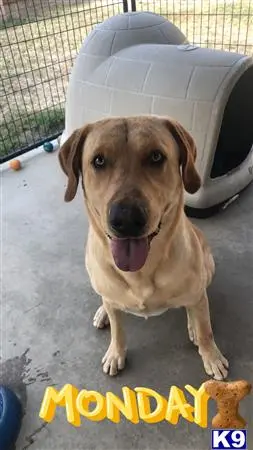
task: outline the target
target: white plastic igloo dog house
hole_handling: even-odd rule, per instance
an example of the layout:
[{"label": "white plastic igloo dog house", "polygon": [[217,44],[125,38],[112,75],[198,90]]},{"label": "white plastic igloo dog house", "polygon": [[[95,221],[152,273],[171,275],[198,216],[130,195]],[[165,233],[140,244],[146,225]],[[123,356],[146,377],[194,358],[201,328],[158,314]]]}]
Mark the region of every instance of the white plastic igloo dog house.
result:
[{"label": "white plastic igloo dog house", "polygon": [[175,118],[191,133],[197,143],[198,155],[196,164],[202,179],[202,187],[194,196],[186,193],[185,200],[188,208],[200,215],[226,202],[247,186],[253,180],[253,59],[244,55],[196,47],[188,44],[184,35],[172,24],[160,16],[149,13],[128,13],[111,18],[95,28],[84,42],[73,68],[68,88],[66,107],[66,124],[63,141],[77,128],[88,122],[111,116],[147,114],[167,115]]}]

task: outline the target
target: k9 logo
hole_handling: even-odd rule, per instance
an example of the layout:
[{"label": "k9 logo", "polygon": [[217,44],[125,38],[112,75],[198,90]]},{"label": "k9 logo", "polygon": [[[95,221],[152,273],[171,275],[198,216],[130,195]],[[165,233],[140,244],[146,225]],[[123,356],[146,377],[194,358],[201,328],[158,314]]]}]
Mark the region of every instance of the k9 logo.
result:
[{"label": "k9 logo", "polygon": [[212,432],[212,450],[221,449],[240,449],[247,450],[247,437],[246,430],[223,430],[219,429],[217,430],[213,429]]}]

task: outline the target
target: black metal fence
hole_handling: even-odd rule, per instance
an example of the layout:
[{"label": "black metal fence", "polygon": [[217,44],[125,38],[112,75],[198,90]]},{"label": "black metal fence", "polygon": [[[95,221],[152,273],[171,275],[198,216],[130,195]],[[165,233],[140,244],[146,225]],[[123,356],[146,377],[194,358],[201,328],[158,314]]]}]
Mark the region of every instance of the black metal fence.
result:
[{"label": "black metal fence", "polygon": [[165,1],[119,0],[0,0],[0,156],[3,162],[15,154],[20,154],[60,134],[64,126],[64,104],[69,72],[82,41],[94,25],[113,15],[132,10],[152,11],[165,16],[181,29],[192,43],[199,45],[253,54],[253,0],[169,0]]},{"label": "black metal fence", "polygon": [[253,0],[162,0],[156,1],[132,0],[132,6],[138,10],[144,10],[158,13],[166,17],[182,30],[190,42],[200,46],[239,52],[251,55],[253,54]]}]

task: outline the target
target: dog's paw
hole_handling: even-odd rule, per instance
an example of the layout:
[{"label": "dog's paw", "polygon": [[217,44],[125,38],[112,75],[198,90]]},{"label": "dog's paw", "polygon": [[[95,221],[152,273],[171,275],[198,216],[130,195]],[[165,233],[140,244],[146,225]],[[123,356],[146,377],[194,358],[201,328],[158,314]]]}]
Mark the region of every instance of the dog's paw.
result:
[{"label": "dog's paw", "polygon": [[125,365],[126,354],[126,350],[117,350],[114,345],[110,344],[110,345],[107,351],[102,360],[103,370],[103,372],[108,374],[112,376],[117,375],[118,371],[123,369]]},{"label": "dog's paw", "polygon": [[222,380],[226,378],[228,374],[228,370],[229,364],[227,360],[221,353],[214,342],[208,349],[204,348],[199,348],[199,352],[202,358],[205,370],[207,374],[217,380]]},{"label": "dog's paw", "polygon": [[103,305],[99,307],[96,312],[93,319],[93,324],[95,328],[101,329],[109,325],[109,319],[106,311],[105,310]]}]

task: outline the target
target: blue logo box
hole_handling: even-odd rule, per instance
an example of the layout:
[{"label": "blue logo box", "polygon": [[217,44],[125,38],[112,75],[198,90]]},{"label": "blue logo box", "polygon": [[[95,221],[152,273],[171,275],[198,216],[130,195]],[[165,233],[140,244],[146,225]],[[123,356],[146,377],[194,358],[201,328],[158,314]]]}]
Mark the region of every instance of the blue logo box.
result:
[{"label": "blue logo box", "polygon": [[224,429],[212,429],[212,450],[218,450],[222,449],[223,450],[238,449],[247,450],[247,434],[246,430],[242,430],[236,429],[232,430]]}]

